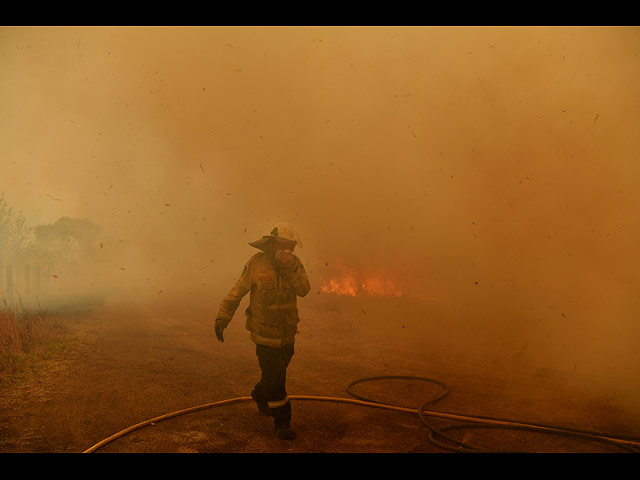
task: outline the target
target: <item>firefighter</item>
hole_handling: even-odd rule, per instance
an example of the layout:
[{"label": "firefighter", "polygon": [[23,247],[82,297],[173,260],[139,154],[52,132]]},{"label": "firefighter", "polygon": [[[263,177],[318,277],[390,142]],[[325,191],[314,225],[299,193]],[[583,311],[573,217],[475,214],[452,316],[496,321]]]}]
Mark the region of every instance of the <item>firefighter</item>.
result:
[{"label": "firefighter", "polygon": [[269,234],[249,244],[262,251],[252,256],[246,264],[239,279],[221,303],[215,322],[215,333],[220,342],[224,341],[223,332],[231,320],[243,297],[250,291],[250,301],[246,312],[246,327],[250,332],[250,338],[256,345],[256,353],[262,376],[251,393],[260,413],[273,418],[276,434],[280,439],[295,439],[295,433],[291,426],[291,407],[286,390],[286,371],[294,352],[294,342],[299,320],[297,305],[297,296],[304,297],[310,290],[309,280],[303,264],[293,251],[300,241],[292,226],[286,223],[279,223],[273,227]]}]

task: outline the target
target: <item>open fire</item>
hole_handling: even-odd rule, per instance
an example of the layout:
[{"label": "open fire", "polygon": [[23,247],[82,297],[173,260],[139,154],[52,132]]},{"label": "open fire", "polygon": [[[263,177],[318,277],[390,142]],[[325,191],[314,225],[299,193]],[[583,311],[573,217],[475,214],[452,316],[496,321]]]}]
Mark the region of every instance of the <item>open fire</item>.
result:
[{"label": "open fire", "polygon": [[323,280],[318,293],[325,293],[337,295],[350,296],[399,297],[403,295],[403,292],[399,282],[392,278],[390,274],[384,270],[371,271],[367,272],[358,272],[355,270],[340,266],[338,268],[339,272]]}]

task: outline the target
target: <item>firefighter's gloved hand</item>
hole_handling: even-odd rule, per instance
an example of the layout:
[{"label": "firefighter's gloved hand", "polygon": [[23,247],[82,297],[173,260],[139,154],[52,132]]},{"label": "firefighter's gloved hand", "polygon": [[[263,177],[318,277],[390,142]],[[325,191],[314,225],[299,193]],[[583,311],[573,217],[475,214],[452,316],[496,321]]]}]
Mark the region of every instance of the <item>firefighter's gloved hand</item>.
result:
[{"label": "firefighter's gloved hand", "polygon": [[224,331],[224,327],[217,325],[215,327],[215,331],[217,339],[221,342],[224,342],[223,331]]},{"label": "firefighter's gloved hand", "polygon": [[295,258],[290,250],[280,250],[275,253],[276,258],[282,267],[286,269],[292,269],[295,264]]}]

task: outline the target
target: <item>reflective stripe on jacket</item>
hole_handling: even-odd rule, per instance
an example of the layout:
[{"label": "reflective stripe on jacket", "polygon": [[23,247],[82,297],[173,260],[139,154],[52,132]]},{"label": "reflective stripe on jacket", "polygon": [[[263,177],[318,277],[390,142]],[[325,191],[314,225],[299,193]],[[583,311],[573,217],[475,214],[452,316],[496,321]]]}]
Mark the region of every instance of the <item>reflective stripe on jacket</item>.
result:
[{"label": "reflective stripe on jacket", "polygon": [[252,256],[245,266],[239,279],[221,303],[216,320],[216,324],[225,327],[229,324],[243,297],[250,291],[250,304],[246,311],[246,327],[251,333],[251,339],[258,344],[277,347],[294,342],[298,321],[297,296],[303,297],[311,290],[307,274],[299,258],[294,255],[294,265],[289,271],[275,266],[263,251]]}]

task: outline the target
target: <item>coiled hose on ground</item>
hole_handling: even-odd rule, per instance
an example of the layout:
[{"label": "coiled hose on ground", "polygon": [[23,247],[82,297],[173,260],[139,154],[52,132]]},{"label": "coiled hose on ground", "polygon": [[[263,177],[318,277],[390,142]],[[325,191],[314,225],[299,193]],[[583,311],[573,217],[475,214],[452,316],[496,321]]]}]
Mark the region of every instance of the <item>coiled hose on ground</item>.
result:
[{"label": "coiled hose on ground", "polygon": [[[417,414],[420,420],[430,431],[429,439],[431,443],[445,450],[457,452],[468,452],[489,453],[494,451],[478,447],[455,439],[444,433],[445,431],[474,428],[491,428],[516,429],[582,438],[614,445],[626,451],[636,453],[640,452],[640,437],[634,437],[606,434],[600,432],[540,424],[523,423],[516,421],[484,416],[470,416],[458,414],[425,410],[426,406],[434,404],[448,395],[450,390],[446,384],[434,379],[416,376],[379,376],[359,379],[349,384],[346,390],[353,398],[294,395],[288,397],[293,400],[303,400],[345,403]],[[418,409],[414,409],[375,401],[356,394],[352,391],[352,387],[360,383],[390,379],[416,380],[436,384],[442,388],[442,392],[434,398],[423,403]],[[105,439],[82,453],[92,453],[107,444],[137,429],[171,418],[212,408],[253,400],[249,395],[202,405],[181,410],[156,417],[129,427]],[[426,420],[426,416],[465,422],[464,424],[445,427],[438,429]]]}]

